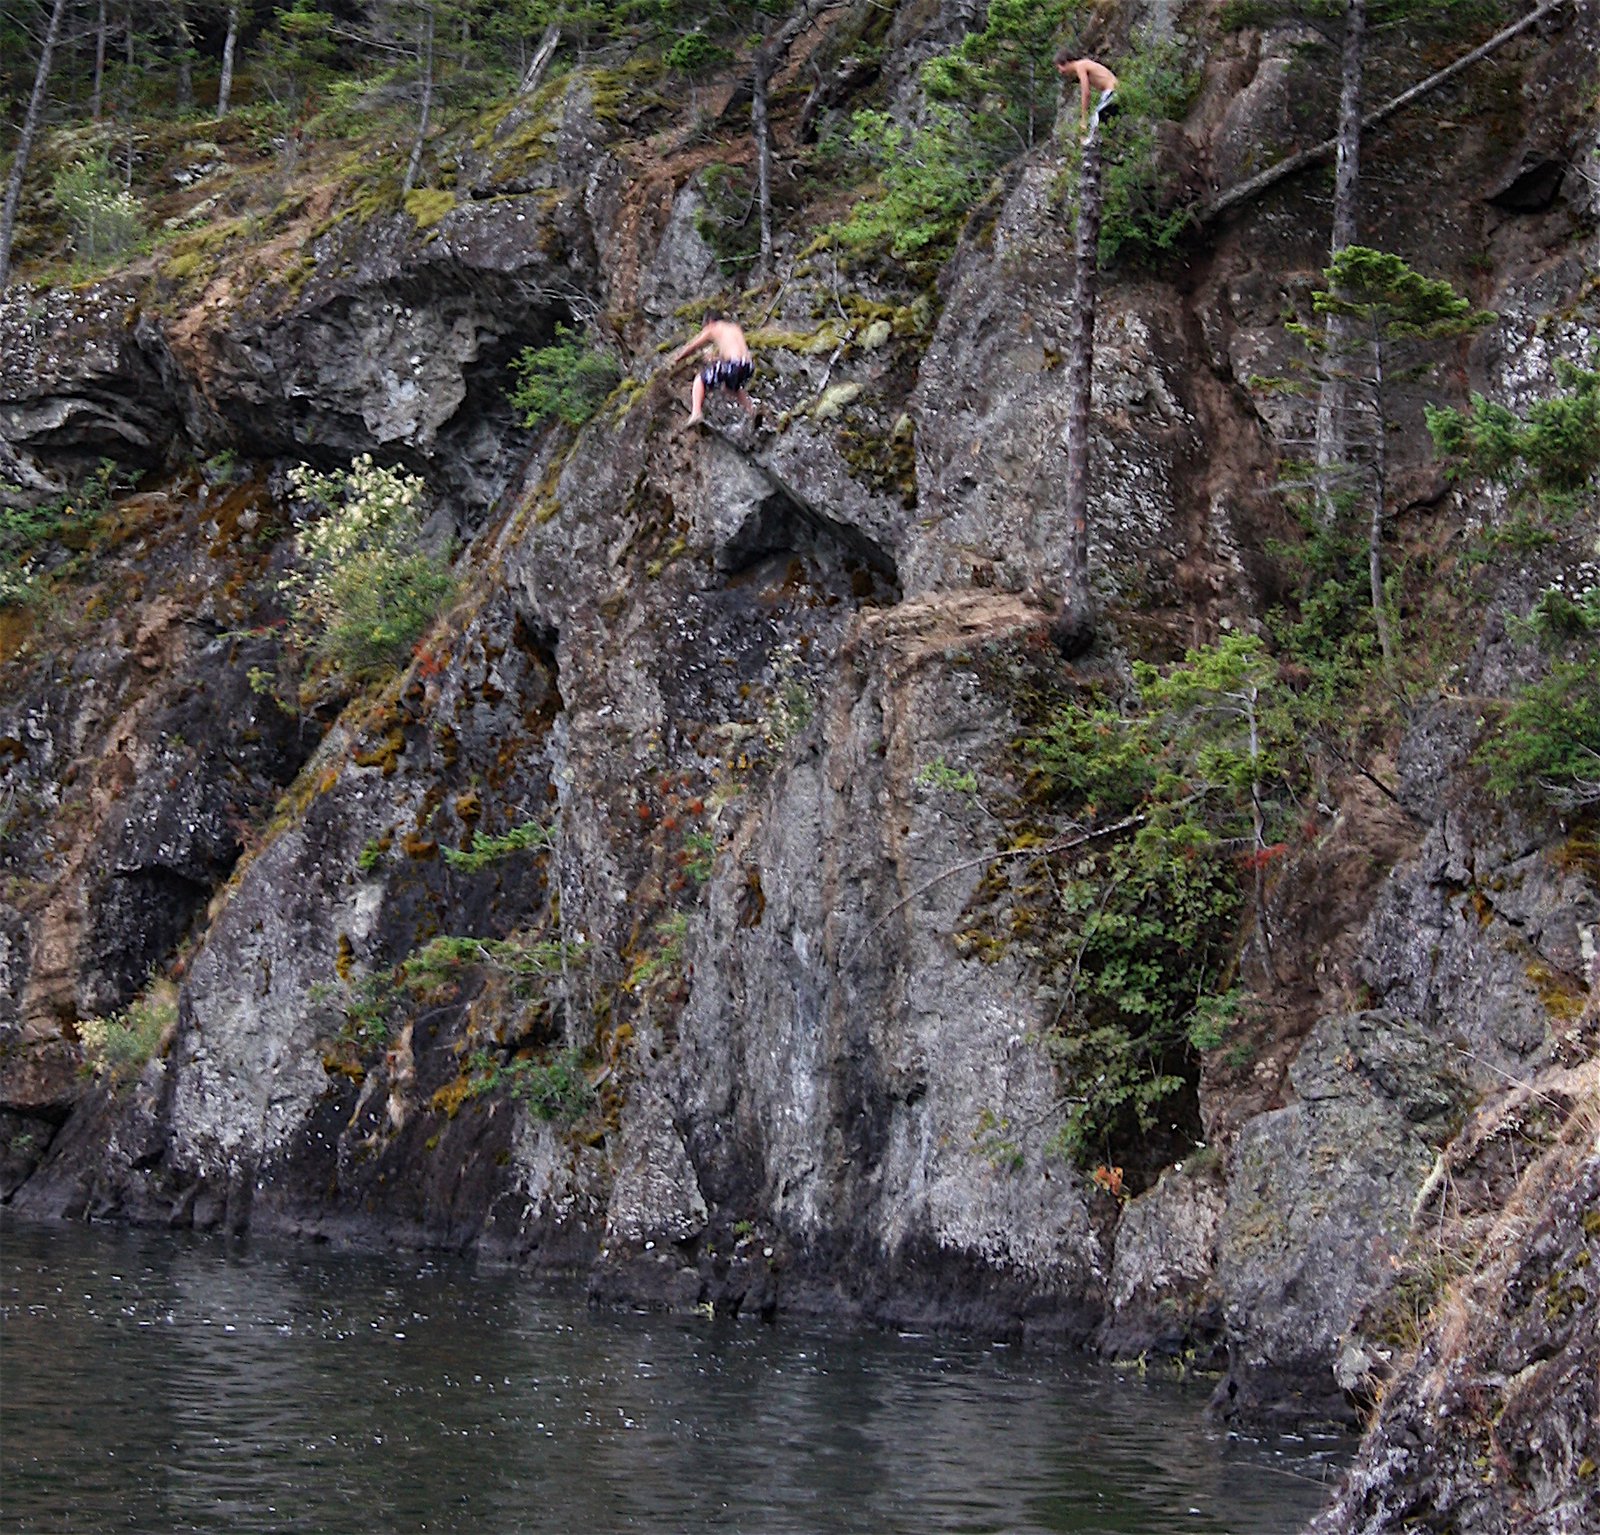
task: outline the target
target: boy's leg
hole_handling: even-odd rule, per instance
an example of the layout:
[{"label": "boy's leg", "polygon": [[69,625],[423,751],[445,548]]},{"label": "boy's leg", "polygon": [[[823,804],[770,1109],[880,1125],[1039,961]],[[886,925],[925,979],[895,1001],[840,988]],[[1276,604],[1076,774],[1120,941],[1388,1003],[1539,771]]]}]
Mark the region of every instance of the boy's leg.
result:
[{"label": "boy's leg", "polygon": [[697,373],[693,384],[691,400],[691,414],[685,425],[698,424],[703,418],[703,410],[706,388],[703,376]]},{"label": "boy's leg", "polygon": [[736,392],[736,398],[748,415],[756,415],[756,406],[744,389],[740,388]]}]

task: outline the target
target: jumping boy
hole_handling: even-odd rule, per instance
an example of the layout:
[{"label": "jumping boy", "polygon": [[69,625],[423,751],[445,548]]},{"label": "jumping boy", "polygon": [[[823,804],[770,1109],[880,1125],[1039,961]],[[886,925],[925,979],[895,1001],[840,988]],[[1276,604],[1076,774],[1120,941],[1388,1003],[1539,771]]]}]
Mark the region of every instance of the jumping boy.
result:
[{"label": "jumping boy", "polygon": [[[1061,77],[1075,76],[1080,83],[1081,103],[1081,125],[1086,143],[1093,134],[1093,127],[1097,127],[1102,116],[1111,103],[1118,84],[1117,76],[1107,67],[1092,58],[1069,58],[1070,49],[1063,48],[1056,56],[1055,66]],[[1094,109],[1091,128],[1090,101],[1091,87],[1101,93]]]},{"label": "jumping boy", "polygon": [[742,329],[736,324],[714,313],[699,333],[672,354],[668,361],[669,368],[702,346],[714,347],[715,357],[696,374],[691,397],[691,414],[684,426],[691,426],[702,422],[706,393],[719,387],[732,394],[749,414],[754,414],[756,408],[743,387],[753,375],[753,361]]}]

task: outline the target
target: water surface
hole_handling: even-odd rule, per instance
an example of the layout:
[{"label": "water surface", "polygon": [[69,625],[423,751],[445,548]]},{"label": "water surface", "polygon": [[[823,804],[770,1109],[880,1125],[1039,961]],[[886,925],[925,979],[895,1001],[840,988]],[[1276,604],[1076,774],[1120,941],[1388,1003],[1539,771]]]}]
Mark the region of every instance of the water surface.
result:
[{"label": "water surface", "polygon": [[850,1330],[595,1311],[576,1292],[462,1263],[390,1259],[160,1233],[0,1220],[0,1525],[15,1531],[471,1531],[475,1534],[736,1531],[781,1535],[1071,1532],[1075,1535],[1289,1535],[1320,1509],[1348,1446],[1334,1441],[1239,1441],[1205,1425],[1206,1387],[1002,1349]]}]

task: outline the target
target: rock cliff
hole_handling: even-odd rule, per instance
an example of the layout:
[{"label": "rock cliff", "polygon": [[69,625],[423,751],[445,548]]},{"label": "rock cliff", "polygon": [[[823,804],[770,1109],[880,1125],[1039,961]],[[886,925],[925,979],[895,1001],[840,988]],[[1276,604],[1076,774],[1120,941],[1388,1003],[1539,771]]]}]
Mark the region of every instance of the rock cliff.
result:
[{"label": "rock cliff", "polygon": [[[581,1273],[598,1297],[771,1314],[799,1308],[1135,1353],[1187,1353],[1218,1368],[1217,1410],[1242,1420],[1378,1415],[1372,1441],[1327,1528],[1578,1529],[1596,1524],[1594,952],[1600,903],[1591,814],[1494,798],[1473,758],[1488,705],[1529,678],[1537,652],[1515,622],[1596,536],[1593,486],[1573,514],[1582,536],[1494,560],[1479,595],[1450,609],[1451,666],[1409,690],[1365,761],[1336,764],[1308,793],[1304,834],[1275,863],[1239,973],[1261,1004],[1230,1051],[1195,1052],[1139,1166],[1089,1168],[1060,1153],[1062,1077],[1042,1042],[1061,1009],[1022,917],[1056,876],[1032,846],[1069,843],[1016,750],[1058,697],[1114,695],[1138,661],[1260,627],[1285,594],[1276,548],[1294,526],[1277,490],[1306,411],[1254,382],[1291,366],[1283,321],[1327,261],[1323,186],[1314,171],[1102,280],[1093,377],[1090,564],[1104,616],[1097,648],[1070,666],[1050,648],[1049,622],[1071,536],[1062,494],[1072,235],[1057,138],[1014,159],[930,281],[812,245],[828,194],[780,219],[777,276],[737,300],[756,358],[757,419],[715,400],[708,431],[681,433],[688,380],[658,370],[725,280],[703,219],[705,134],[744,154],[737,99],[708,126],[578,68],[460,144],[447,209],[345,211],[311,171],[265,240],[199,276],[152,265],[74,290],[17,284],[0,297],[0,437],[18,505],[77,482],[105,456],[144,476],[103,514],[89,560],[51,566],[55,608],[0,609],[5,898],[0,900],[0,1198],[37,1213],[475,1250],[488,1259]],[[1596,6],[1578,0],[1369,144],[1363,238],[1454,282],[1499,318],[1433,366],[1432,398],[1461,404],[1472,389],[1521,410],[1557,391],[1556,359],[1585,365],[1594,332]],[[392,682],[284,707],[283,579],[309,511],[285,471],[369,452],[426,478],[432,548],[458,543],[456,599]],[[1185,118],[1163,125],[1170,199],[1201,198],[1325,130],[1332,98],[1294,27],[1215,31],[1203,7],[1121,6],[1107,48],[1159,35],[1197,76]],[[508,361],[579,323],[608,335],[624,381],[584,427],[522,428],[505,398]],[[1416,431],[1394,461],[1398,538],[1446,582],[1504,496],[1445,478]],[[159,1048],[134,1074],[83,1074],[85,1026],[136,1003],[155,970],[174,999]],[[901,5],[885,57],[890,89],[973,20],[967,8]],[[863,20],[851,10],[807,43],[825,114],[851,105]],[[525,1064],[576,1058],[584,1081],[578,1114],[540,1113]],[[402,969],[441,937],[472,942],[442,982]],[[491,862],[449,857],[535,822],[548,830]]]}]

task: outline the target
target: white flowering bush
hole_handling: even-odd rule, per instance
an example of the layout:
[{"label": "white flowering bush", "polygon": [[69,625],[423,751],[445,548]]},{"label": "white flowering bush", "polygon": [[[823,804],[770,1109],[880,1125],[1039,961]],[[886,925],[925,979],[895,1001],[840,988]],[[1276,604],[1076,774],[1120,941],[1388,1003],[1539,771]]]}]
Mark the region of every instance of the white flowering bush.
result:
[{"label": "white flowering bush", "polygon": [[73,249],[84,261],[95,262],[123,254],[137,244],[143,232],[142,208],[137,199],[120,186],[105,154],[98,154],[58,172],[52,182],[52,197],[71,229]]},{"label": "white flowering bush", "polygon": [[80,1020],[77,1025],[86,1071],[114,1085],[136,1077],[161,1048],[162,1041],[176,1024],[178,1012],[177,991],[170,982],[156,981],[146,994],[111,1016]]},{"label": "white flowering bush", "polygon": [[425,488],[422,478],[376,464],[368,453],[354,458],[349,468],[324,476],[303,463],[288,473],[295,494],[324,508],[326,514],[295,535],[297,566],[278,587],[290,604],[296,636],[303,648],[351,683],[360,685],[391,673],[411,650],[454,588],[445,562],[415,546],[421,533]]},{"label": "white flowering bush", "polygon": [[31,606],[38,598],[40,589],[36,581],[36,573],[31,562],[14,568],[0,568],[0,609]]}]

